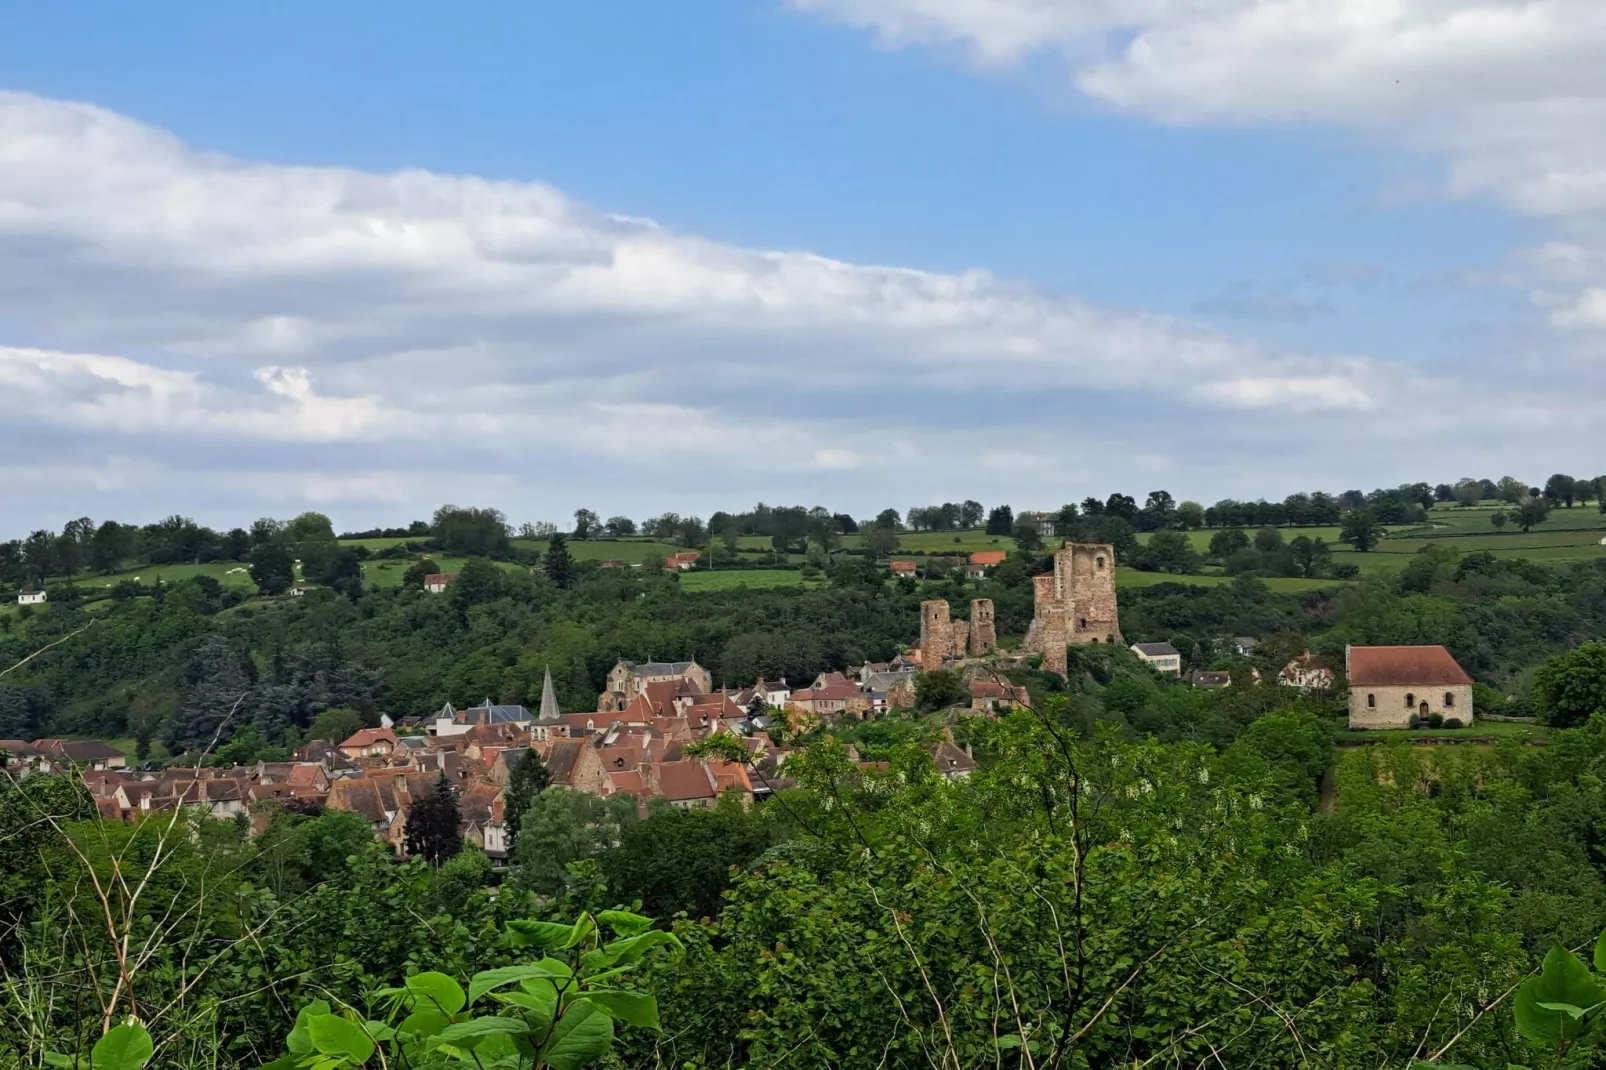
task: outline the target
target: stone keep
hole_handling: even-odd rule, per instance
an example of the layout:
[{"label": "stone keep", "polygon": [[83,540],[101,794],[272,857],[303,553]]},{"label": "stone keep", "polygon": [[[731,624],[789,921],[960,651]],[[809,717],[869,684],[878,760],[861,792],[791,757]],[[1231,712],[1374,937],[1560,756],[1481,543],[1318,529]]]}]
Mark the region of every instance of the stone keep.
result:
[{"label": "stone keep", "polygon": [[989,599],[972,600],[969,633],[970,652],[972,656],[984,656],[992,652],[997,645],[994,603]]},{"label": "stone keep", "polygon": [[952,653],[954,639],[949,606],[946,600],[928,600],[921,603],[922,618],[920,639],[921,669],[928,672],[943,669],[946,658]]},{"label": "stone keep", "polygon": [[1054,555],[1054,571],[1033,577],[1036,614],[1027,634],[1025,649],[1044,654],[1044,669],[1065,675],[1067,670],[1064,648],[1067,643],[1119,642],[1120,637],[1114,575],[1114,553],[1112,544],[1068,543]]}]

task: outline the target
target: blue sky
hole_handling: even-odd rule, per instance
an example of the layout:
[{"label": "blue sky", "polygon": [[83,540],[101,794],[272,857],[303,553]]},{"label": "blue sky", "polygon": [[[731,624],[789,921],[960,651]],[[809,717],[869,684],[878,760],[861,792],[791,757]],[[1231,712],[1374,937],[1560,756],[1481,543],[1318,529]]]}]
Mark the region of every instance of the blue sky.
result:
[{"label": "blue sky", "polygon": [[[23,524],[184,511],[217,522],[317,505],[351,526],[404,519],[466,493],[519,519],[557,518],[584,504],[604,512],[709,511],[765,498],[864,510],[965,496],[1039,507],[1115,490],[1218,496],[1605,467],[1599,409],[1556,401],[1602,381],[1595,332],[1606,320],[1595,186],[1606,172],[1595,113],[1606,32],[1587,5],[1544,0],[1550,32],[1502,32],[1518,4],[1484,0],[1501,53],[1490,57],[1439,0],[1399,3],[1358,26],[1335,0],[1227,1],[1205,16],[1139,0],[999,0],[984,12],[968,0],[706,0],[693,5],[347,4],[0,4],[3,164],[38,172],[0,185],[0,392],[4,474],[29,489]],[[391,186],[356,201],[364,226],[408,242],[405,271],[335,249],[350,203],[300,199],[329,183]],[[650,266],[592,279],[576,249],[615,259],[640,236],[649,219]],[[1497,402],[1475,440],[1457,427],[1453,409]],[[487,217],[478,180],[504,185]],[[561,207],[524,203],[533,189],[561,198]]]}]

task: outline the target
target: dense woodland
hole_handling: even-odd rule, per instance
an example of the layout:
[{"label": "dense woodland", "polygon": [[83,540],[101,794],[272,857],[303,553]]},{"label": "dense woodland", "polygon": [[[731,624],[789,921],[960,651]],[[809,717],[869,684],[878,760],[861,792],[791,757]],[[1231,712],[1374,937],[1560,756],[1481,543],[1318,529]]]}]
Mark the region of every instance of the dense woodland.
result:
[{"label": "dense woodland", "polygon": [[[1545,744],[1335,747],[1341,703],[1270,686],[1203,690],[1157,676],[1122,648],[1073,648],[1070,681],[1019,668],[1033,706],[993,721],[951,716],[958,680],[928,673],[912,711],[788,738],[790,787],[752,809],[650,810],[528,783],[519,792],[512,864],[502,869],[458,843],[397,863],[352,813],[283,810],[262,831],[181,813],[108,824],[70,777],[0,778],[0,1060],[20,1066],[79,1057],[99,1068],[406,1065],[768,1067],[1478,1066],[1603,1066],[1595,1027],[1606,987],[1552,945],[1590,952],[1606,916],[1606,566],[1547,565],[1427,547],[1399,573],[1299,594],[1275,593],[1251,571],[1214,587],[1170,582],[1120,591],[1122,631],[1129,640],[1170,640],[1192,666],[1271,671],[1306,648],[1337,662],[1345,643],[1444,643],[1479,682],[1477,705],[1551,725]],[[47,604],[0,618],[0,739],[66,734],[124,738],[154,761],[274,758],[319,731],[485,699],[534,703],[549,665],[565,709],[591,709],[614,660],[695,657],[730,687],[884,660],[916,634],[920,599],[946,596],[959,617],[984,593],[1007,640],[1023,634],[1049,550],[1018,549],[986,579],[893,580],[873,554],[833,554],[817,587],[687,592],[675,574],[570,560],[558,538],[532,559],[496,515],[451,515],[401,535],[470,557],[446,594],[364,585],[326,520],[310,517],[246,532],[242,560],[288,586],[287,561],[331,579],[302,598],[253,598],[206,577],[91,596],[61,584]],[[947,733],[973,749],[981,768],[966,781],[940,777],[923,745]],[[1247,659],[1228,640],[1259,638]]]}]

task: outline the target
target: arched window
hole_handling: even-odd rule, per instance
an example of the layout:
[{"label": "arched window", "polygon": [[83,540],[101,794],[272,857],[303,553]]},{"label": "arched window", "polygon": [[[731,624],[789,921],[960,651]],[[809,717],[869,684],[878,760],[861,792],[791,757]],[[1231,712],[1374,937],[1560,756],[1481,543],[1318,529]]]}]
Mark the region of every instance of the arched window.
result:
[{"label": "arched window", "polygon": [[1375,694],[1369,693],[1367,696],[1367,704],[1368,708],[1376,708],[1376,698]]},{"label": "arched window", "polygon": [[1454,704],[1454,694],[1447,690],[1444,694],[1444,706],[1447,708],[1453,708]]},{"label": "arched window", "polygon": [[1096,568],[1102,570],[1105,565],[1105,561],[1102,555],[1096,557]]},{"label": "arched window", "polygon": [[1410,708],[1414,707],[1416,704],[1414,694],[1408,693],[1405,697],[1404,703],[1405,707]]}]

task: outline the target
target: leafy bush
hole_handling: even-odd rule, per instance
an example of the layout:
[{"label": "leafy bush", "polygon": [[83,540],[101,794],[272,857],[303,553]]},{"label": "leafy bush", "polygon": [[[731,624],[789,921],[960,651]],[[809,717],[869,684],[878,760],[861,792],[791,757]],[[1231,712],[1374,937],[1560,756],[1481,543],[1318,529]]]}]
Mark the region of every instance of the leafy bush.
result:
[{"label": "leafy bush", "polygon": [[1446,729],[1459,729],[1465,726],[1458,717],[1450,717],[1443,719],[1442,727]]}]

